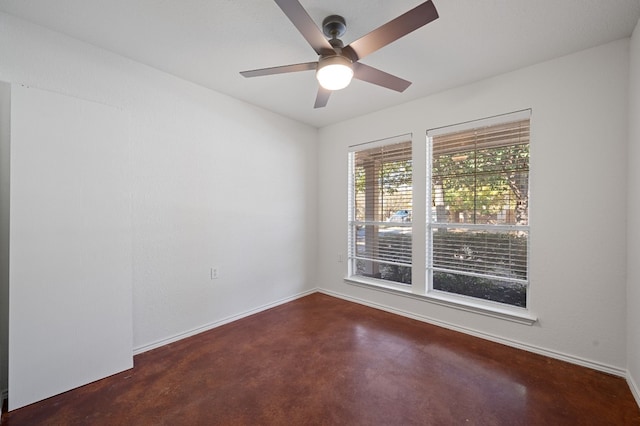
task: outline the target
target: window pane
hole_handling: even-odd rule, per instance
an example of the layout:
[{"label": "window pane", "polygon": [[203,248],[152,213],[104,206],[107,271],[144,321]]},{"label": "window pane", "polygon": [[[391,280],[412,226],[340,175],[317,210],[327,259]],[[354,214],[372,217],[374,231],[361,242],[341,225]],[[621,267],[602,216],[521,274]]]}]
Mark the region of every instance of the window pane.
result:
[{"label": "window pane", "polygon": [[[386,264],[358,259],[356,262],[356,273],[353,275],[359,275],[365,277],[376,278],[402,284],[411,284],[411,267],[391,264]],[[376,273],[370,272],[375,269]]]},{"label": "window pane", "polygon": [[351,174],[350,193],[351,200],[349,220],[350,228],[349,255],[352,275],[381,279],[406,284],[411,284],[412,242],[412,172],[411,141],[367,148],[350,153]]},{"label": "window pane", "polygon": [[432,289],[525,307],[528,282],[528,256],[529,234],[528,219],[529,197],[529,120],[505,118],[505,122],[488,125],[478,122],[475,128],[447,133],[445,129],[438,129],[437,135],[430,138],[431,148],[430,175],[432,211],[428,218],[428,253],[427,266]]},{"label": "window pane", "polygon": [[475,277],[457,274],[433,271],[433,289],[442,291],[497,302],[503,303],[519,307],[526,307],[526,285],[522,284],[481,277]]},{"label": "window pane", "polygon": [[404,213],[402,221],[411,221],[412,187],[412,163],[411,159],[396,161],[382,161],[382,157],[378,157],[375,161],[368,156],[361,156],[356,153],[355,182],[355,219],[361,221],[367,220],[374,221],[396,220],[395,213]]},{"label": "window pane", "polygon": [[528,165],[529,149],[528,145],[513,145],[486,149],[476,152],[447,153],[433,158],[432,173],[432,204],[438,211],[438,222],[485,224],[528,224]]}]

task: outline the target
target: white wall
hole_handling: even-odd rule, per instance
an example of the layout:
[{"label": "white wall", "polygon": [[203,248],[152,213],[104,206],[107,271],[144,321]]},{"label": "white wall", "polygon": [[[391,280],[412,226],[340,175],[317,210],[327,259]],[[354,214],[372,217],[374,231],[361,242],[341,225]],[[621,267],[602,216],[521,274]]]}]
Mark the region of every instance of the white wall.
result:
[{"label": "white wall", "polygon": [[[627,99],[629,64],[629,40],[622,40],[452,90],[321,129],[319,151],[319,284],[328,291],[480,334],[620,374],[626,372],[625,341],[626,195]],[[424,218],[417,215],[424,207],[425,133],[427,129],[505,113],[532,107],[531,178],[531,198],[530,309],[540,320],[532,327],[344,283],[347,264],[337,262],[337,253],[346,253],[347,183],[347,145],[413,132],[414,140],[414,233],[424,233]],[[424,278],[424,248],[413,259],[419,275]]]},{"label": "white wall", "polygon": [[[314,288],[316,209],[316,129],[306,126],[83,43],[0,13],[0,81],[20,83],[122,108],[128,113],[133,165],[133,302],[134,348],[141,350],[192,331],[300,294]],[[220,278],[213,281],[209,278],[211,266],[219,266]]]},{"label": "white wall", "polygon": [[132,306],[131,157],[126,115],[120,109],[48,91],[13,84],[11,88],[11,137],[9,291],[9,409],[12,410],[128,369],[133,367],[132,344]]},{"label": "white wall", "polygon": [[628,204],[627,255],[628,263],[627,274],[627,325],[628,329],[627,348],[627,366],[629,374],[629,381],[637,401],[640,405],[640,262],[640,225],[637,220],[640,209],[640,56],[640,20],[635,29],[631,40],[630,49],[631,58],[630,67],[629,138],[628,167]]},{"label": "white wall", "polygon": [[9,208],[10,184],[10,97],[11,85],[0,82],[0,400],[7,395],[1,395],[8,387],[8,319],[9,297],[9,222],[10,212]]}]

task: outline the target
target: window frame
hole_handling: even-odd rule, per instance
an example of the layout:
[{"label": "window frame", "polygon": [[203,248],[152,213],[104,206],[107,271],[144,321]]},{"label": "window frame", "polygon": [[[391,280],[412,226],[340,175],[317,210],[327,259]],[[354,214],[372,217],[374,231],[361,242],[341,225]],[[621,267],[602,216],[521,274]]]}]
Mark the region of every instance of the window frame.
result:
[{"label": "window frame", "polygon": [[[446,302],[458,303],[480,309],[484,308],[497,312],[511,312],[526,319],[531,318],[530,311],[530,230],[530,200],[527,207],[528,217],[527,225],[504,224],[500,225],[438,222],[433,220],[433,213],[432,208],[427,208],[426,215],[425,243],[426,247],[426,293],[430,296]],[[506,303],[440,290],[434,288],[433,271],[441,268],[433,267],[433,229],[440,228],[468,228],[480,230],[496,230],[500,232],[507,232],[511,230],[521,230],[527,232],[526,252],[526,280],[516,279],[510,279],[504,280],[518,282],[524,284],[526,293],[526,307],[521,307]],[[527,109],[519,111],[437,128],[427,130],[426,145],[426,205],[431,206],[433,187],[432,181],[433,175],[433,138],[440,135],[456,133],[481,127],[489,127],[524,120],[531,120],[532,110]],[[461,275],[488,277],[487,275],[457,272]],[[527,177],[529,180],[531,158],[529,153]],[[530,188],[530,179],[527,187]]]},{"label": "window frame", "polygon": [[[412,284],[389,280],[381,277],[368,276],[357,273],[357,262],[362,260],[367,261],[373,260],[358,256],[357,249],[357,226],[371,226],[375,229],[390,227],[407,229],[411,237],[409,248],[411,260],[410,264],[400,262],[396,265],[403,267],[409,267],[409,274],[413,275],[414,262],[413,243],[413,221],[389,224],[391,222],[366,220],[360,221],[356,219],[355,163],[355,153],[406,143],[410,145],[410,159],[413,167],[413,137],[410,133],[349,146],[348,177],[348,219],[347,276],[346,281],[405,291],[411,291]],[[374,260],[374,262],[392,265],[395,264],[390,261]],[[413,170],[412,173],[411,205],[413,205]]]},{"label": "window frame", "polygon": [[[412,142],[412,161],[413,165],[412,176],[413,195],[412,210],[413,219],[412,226],[413,231],[412,242],[412,286],[407,286],[380,279],[352,275],[352,264],[347,255],[346,260],[344,282],[346,284],[389,294],[395,297],[408,298],[433,305],[530,326],[539,321],[531,309],[529,286],[527,286],[527,308],[520,307],[432,290],[428,286],[427,268],[428,244],[427,231],[427,217],[432,214],[431,207],[431,177],[427,176],[427,168],[431,168],[431,144],[427,142],[426,133],[443,128],[439,127],[420,132],[426,139],[413,139],[413,134],[407,134],[396,137]],[[527,115],[531,125],[532,109],[527,109],[510,113],[459,124],[472,126],[483,119],[487,123],[504,121],[506,116],[521,113]],[[348,153],[360,149],[390,143],[394,137],[371,142],[366,142],[348,146]],[[351,164],[348,164],[348,194],[347,198],[348,210],[351,209],[352,185]],[[530,250],[527,250],[528,279],[531,279]],[[351,225],[347,220],[348,251],[351,243]],[[441,321],[418,315],[423,320],[443,325]],[[387,309],[394,310],[391,306],[375,305]],[[529,165],[533,164],[534,155],[529,157]],[[531,224],[531,210],[529,210],[529,227]],[[342,262],[342,255],[338,255],[339,262]]]}]

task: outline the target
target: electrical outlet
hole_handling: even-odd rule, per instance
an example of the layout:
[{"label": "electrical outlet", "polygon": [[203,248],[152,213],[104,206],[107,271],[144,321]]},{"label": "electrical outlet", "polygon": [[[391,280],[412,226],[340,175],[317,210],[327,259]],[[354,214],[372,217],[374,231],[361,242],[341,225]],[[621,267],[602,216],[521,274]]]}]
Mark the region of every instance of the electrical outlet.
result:
[{"label": "electrical outlet", "polygon": [[210,270],[210,278],[211,280],[218,279],[219,277],[219,267],[212,267]]},{"label": "electrical outlet", "polygon": [[343,261],[343,253],[338,253],[337,256],[337,261],[338,263],[342,263]]}]

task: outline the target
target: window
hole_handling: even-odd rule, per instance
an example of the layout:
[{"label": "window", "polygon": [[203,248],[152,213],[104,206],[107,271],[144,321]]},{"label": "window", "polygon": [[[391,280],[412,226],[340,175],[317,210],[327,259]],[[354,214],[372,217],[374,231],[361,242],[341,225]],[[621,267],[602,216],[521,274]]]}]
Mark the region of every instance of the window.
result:
[{"label": "window", "polygon": [[412,249],[412,159],[411,136],[406,135],[401,137],[351,147],[349,158],[350,177],[349,186],[349,276],[384,280],[394,285],[411,285]]},{"label": "window", "polygon": [[519,307],[527,307],[529,226],[529,156],[530,110],[479,121],[428,131],[427,185],[431,206],[427,214],[427,277],[429,290],[501,303]]}]

